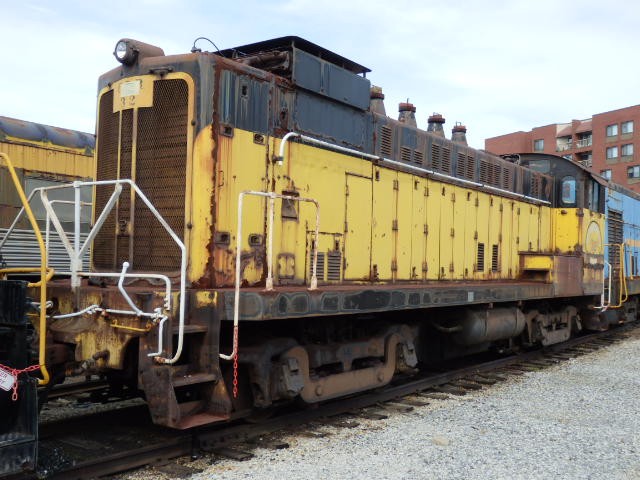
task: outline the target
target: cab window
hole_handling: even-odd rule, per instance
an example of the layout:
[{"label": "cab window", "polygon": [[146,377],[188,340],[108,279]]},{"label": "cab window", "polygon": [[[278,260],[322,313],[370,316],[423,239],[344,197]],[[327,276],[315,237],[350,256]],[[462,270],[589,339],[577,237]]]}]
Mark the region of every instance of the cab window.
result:
[{"label": "cab window", "polygon": [[562,178],[561,185],[561,201],[564,206],[575,206],[576,202],[576,179],[571,176],[567,176]]}]

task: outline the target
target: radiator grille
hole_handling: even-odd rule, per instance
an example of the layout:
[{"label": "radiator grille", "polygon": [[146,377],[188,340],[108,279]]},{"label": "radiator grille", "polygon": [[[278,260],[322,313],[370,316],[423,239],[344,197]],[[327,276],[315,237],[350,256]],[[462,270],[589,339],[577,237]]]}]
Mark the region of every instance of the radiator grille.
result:
[{"label": "radiator grille", "polygon": [[[138,109],[135,170],[135,181],[177,235],[183,239],[188,122],[188,86],[184,80],[161,80],[154,83],[153,107]],[[174,271],[180,268],[180,251],[167,233],[140,199],[136,198],[132,217],[129,188],[124,188],[116,212],[112,213],[94,242],[94,267],[101,269],[116,269],[127,259],[135,270]],[[101,98],[99,117],[97,179],[132,178],[132,149],[134,142],[133,110],[112,113],[113,92],[108,92]],[[109,197],[112,187],[97,188],[96,199],[96,211],[100,213]],[[120,145],[120,170],[118,176],[118,145]]]},{"label": "radiator grille", "polygon": [[[118,143],[119,113],[112,113],[113,97],[113,91],[109,91],[103,95],[99,103],[99,119],[97,137],[97,180],[114,179],[117,175]],[[96,268],[114,268],[115,256],[114,236],[115,232],[115,211],[111,212],[104,223],[100,232],[93,242],[93,263]],[[108,187],[96,187],[95,200],[96,213],[102,211],[110,195],[112,188]]]}]

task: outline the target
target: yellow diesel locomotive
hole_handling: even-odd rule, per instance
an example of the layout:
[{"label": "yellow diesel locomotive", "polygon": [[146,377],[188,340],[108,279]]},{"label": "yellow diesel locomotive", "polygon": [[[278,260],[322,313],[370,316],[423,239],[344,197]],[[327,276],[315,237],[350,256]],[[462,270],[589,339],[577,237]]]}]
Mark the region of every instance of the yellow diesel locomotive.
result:
[{"label": "yellow diesel locomotive", "polygon": [[[398,120],[386,116],[382,91],[368,82],[367,68],[299,37],[284,37],[221,51],[168,56],[159,48],[129,39],[119,41],[114,53],[121,65],[99,78],[95,180],[67,188],[95,187],[92,227],[83,241],[79,231],[66,235],[69,279],[48,283],[46,350],[51,378],[101,373],[116,387],[143,392],[155,423],[180,428],[227,420],[297,399],[310,404],[386,385],[397,374],[457,356],[492,348],[502,350],[562,342],[584,327],[605,328],[609,323],[635,319],[637,285],[625,259],[635,254],[624,246],[623,219],[609,232],[605,199],[611,194],[632,196],[570,161],[555,157],[517,156],[502,158],[467,146],[464,126],[456,125],[451,139],[445,138],[441,115],[431,115],[428,130],[417,129],[414,105],[401,103]],[[91,269],[78,260],[91,247]],[[51,211],[56,232],[64,238],[65,233]]]}]

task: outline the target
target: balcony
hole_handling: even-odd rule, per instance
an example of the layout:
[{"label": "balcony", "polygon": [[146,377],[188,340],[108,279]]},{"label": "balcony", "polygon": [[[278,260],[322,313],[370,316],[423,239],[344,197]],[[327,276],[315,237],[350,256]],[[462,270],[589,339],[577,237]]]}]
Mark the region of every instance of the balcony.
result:
[{"label": "balcony", "polygon": [[584,148],[592,146],[592,137],[590,136],[585,138],[581,139],[576,142],[576,148]]},{"label": "balcony", "polygon": [[591,168],[592,166],[592,159],[582,159],[584,160],[579,160],[578,163],[587,168]]},{"label": "balcony", "polygon": [[560,152],[572,149],[573,146],[571,142],[566,142],[568,143],[558,143],[556,149],[557,152]]}]

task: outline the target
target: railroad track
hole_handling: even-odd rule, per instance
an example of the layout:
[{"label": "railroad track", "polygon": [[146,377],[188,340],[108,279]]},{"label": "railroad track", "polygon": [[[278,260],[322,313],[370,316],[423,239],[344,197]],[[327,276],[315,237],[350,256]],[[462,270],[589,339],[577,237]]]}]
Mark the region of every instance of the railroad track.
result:
[{"label": "railroad track", "polygon": [[[430,373],[396,382],[382,389],[353,397],[331,401],[314,408],[301,408],[278,412],[274,411],[274,416],[256,423],[242,421],[184,432],[169,430],[152,425],[144,408],[140,406],[133,407],[47,426],[41,433],[38,478],[75,479],[94,478],[144,466],[164,464],[177,457],[198,456],[202,451],[239,460],[250,458],[252,445],[263,445],[255,440],[291,427],[304,434],[305,426],[320,421],[348,427],[352,416],[380,420],[395,410],[408,411],[421,405],[478,390],[527,372],[540,370],[615,343],[629,337],[632,331],[640,329],[640,325],[629,324],[606,332],[584,335],[561,344],[517,355],[470,364],[460,365],[450,370]],[[287,447],[276,442],[272,448]]]}]

